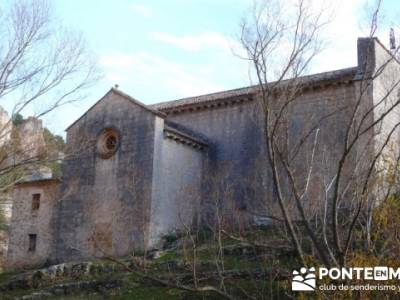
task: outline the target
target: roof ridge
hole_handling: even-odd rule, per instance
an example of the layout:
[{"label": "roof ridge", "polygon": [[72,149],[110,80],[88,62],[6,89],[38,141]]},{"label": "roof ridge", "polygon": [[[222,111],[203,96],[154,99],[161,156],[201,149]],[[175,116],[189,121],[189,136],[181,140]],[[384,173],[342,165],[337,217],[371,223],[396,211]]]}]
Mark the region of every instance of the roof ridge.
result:
[{"label": "roof ridge", "polygon": [[164,118],[165,116],[165,114],[153,108],[134,98],[128,94],[123,92],[120,90],[116,88],[113,87],[109,90],[129,100],[143,108],[159,116]]},{"label": "roof ridge", "polygon": [[133,104],[135,104],[148,111],[162,118],[165,118],[166,116],[164,113],[141,102],[137,100],[129,95],[113,87],[105,94],[91,106],[78,118],[65,129],[65,131],[67,131],[72,127],[80,120],[91,110],[99,103],[110,93],[114,93],[120,96],[129,101]]}]

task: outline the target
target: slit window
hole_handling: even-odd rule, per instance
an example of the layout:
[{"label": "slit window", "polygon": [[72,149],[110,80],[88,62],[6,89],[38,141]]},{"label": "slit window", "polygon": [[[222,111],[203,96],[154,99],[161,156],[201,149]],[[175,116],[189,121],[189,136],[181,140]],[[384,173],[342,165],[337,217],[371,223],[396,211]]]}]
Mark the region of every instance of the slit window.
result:
[{"label": "slit window", "polygon": [[40,202],[41,194],[33,194],[32,197],[32,210],[38,210],[40,206]]},{"label": "slit window", "polygon": [[31,252],[35,252],[36,250],[37,235],[35,234],[29,234],[29,244],[28,251]]}]

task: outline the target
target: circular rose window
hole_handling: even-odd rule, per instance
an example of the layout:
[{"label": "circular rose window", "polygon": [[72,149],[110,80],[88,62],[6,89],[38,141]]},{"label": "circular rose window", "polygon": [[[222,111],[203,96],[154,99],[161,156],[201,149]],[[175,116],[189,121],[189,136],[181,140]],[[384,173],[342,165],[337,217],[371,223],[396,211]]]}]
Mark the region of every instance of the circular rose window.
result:
[{"label": "circular rose window", "polygon": [[97,143],[97,151],[102,158],[107,159],[105,158],[110,158],[117,151],[119,144],[119,136],[118,132],[113,129],[109,128],[107,128],[100,134]]}]

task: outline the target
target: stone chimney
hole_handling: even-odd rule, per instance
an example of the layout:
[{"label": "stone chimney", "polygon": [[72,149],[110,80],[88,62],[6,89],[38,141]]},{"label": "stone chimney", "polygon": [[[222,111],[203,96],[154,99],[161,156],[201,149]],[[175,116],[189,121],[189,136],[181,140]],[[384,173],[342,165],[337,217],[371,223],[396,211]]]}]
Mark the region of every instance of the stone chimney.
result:
[{"label": "stone chimney", "polygon": [[365,79],[371,76],[375,70],[376,64],[376,38],[372,38],[368,37],[369,38],[358,38],[357,43],[357,47],[358,69],[357,74],[355,79]]},{"label": "stone chimney", "polygon": [[[394,71],[394,67],[398,73],[399,61],[387,47],[379,41],[379,39],[375,37],[370,38],[358,38],[357,43],[358,70],[354,80],[368,79],[372,77],[381,76],[382,72],[388,72],[386,69]],[[379,74],[375,73],[379,72]],[[386,71],[382,70],[385,69]]]}]

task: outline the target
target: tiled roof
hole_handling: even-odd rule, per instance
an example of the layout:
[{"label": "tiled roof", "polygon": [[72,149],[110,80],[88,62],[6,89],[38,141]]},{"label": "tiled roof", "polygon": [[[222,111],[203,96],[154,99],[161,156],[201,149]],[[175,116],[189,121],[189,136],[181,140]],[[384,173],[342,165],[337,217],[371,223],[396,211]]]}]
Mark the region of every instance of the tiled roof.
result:
[{"label": "tiled roof", "polygon": [[[230,90],[209,94],[192,97],[149,105],[149,107],[155,110],[162,111],[180,107],[211,102],[219,100],[232,99],[237,99],[238,97],[251,96],[257,89],[258,85],[254,85],[252,86]],[[298,78],[301,84],[306,85],[311,85],[340,80],[352,80],[357,71],[357,67],[348,68],[305,76]],[[291,79],[285,80],[280,83],[282,85],[289,83]]]},{"label": "tiled roof", "polygon": [[[135,104],[160,117],[165,118],[169,110],[173,110],[177,108],[190,107],[198,105],[206,105],[207,107],[216,105],[217,106],[220,101],[227,103],[232,102],[252,100],[252,96],[259,87],[258,85],[254,85],[246,87],[214,93],[186,98],[165,102],[150,105],[146,105],[130,96],[115,88],[113,88],[102,98],[98,101],[79,118],[69,126],[66,130],[70,128],[109,93],[112,92],[119,95]],[[344,81],[352,81],[357,72],[357,67],[355,67],[337,70],[305,76],[298,78],[299,84],[307,86],[312,86],[331,82]],[[280,82],[278,86],[283,86],[291,82],[292,79],[288,79]],[[276,84],[272,81],[271,85]]]},{"label": "tiled roof", "polygon": [[173,133],[177,134],[184,138],[191,140],[192,142],[197,144],[203,147],[208,145],[209,141],[203,136],[179,124],[173,123],[175,122],[166,121],[164,126],[164,130]]}]

